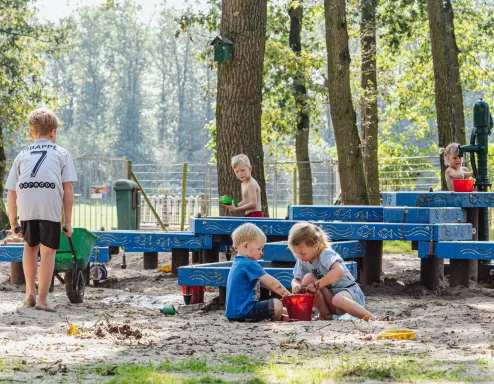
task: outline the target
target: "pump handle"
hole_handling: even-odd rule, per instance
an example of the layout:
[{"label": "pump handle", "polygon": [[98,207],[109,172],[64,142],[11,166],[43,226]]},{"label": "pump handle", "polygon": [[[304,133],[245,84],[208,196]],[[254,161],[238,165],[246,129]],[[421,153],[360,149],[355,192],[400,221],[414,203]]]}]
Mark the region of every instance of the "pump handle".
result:
[{"label": "pump handle", "polygon": [[[472,170],[474,174],[475,178],[477,178],[478,172],[477,166],[477,162],[475,156],[475,152],[470,152],[470,158],[471,162]],[[471,133],[470,140],[470,144],[473,145],[474,145],[476,141],[476,137],[475,128],[473,128]]]}]

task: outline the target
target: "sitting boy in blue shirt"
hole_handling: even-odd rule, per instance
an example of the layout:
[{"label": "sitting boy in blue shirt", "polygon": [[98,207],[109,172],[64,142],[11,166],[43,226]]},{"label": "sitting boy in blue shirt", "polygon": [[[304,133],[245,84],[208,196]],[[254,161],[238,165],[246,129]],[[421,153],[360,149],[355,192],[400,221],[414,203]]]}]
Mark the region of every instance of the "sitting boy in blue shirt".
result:
[{"label": "sitting boy in blue shirt", "polygon": [[227,280],[226,297],[226,311],[225,316],[232,321],[244,321],[255,322],[267,319],[278,320],[288,320],[287,312],[280,300],[276,299],[271,299],[264,301],[256,301],[255,294],[255,287],[258,280],[267,288],[275,292],[283,297],[290,295],[290,292],[275,278],[267,274],[264,270],[256,261],[262,258],[262,251],[266,241],[266,237],[262,231],[256,226],[250,223],[245,223],[236,229],[232,234],[233,244],[237,252],[237,256],[235,258]]}]

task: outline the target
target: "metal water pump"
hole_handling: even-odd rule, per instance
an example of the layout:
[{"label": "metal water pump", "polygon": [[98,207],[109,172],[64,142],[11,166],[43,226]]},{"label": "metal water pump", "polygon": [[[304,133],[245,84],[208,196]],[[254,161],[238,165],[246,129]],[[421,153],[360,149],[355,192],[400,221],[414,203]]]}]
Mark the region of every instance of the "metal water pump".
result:
[{"label": "metal water pump", "polygon": [[[493,120],[489,110],[489,104],[481,99],[476,101],[473,107],[473,127],[470,138],[470,144],[463,146],[459,145],[458,155],[462,158],[465,153],[470,152],[471,166],[476,179],[475,184],[477,188],[478,192],[486,192],[491,185],[488,175],[488,137],[491,133],[493,126]],[[479,208],[479,241],[489,241],[488,212],[486,208]]]}]

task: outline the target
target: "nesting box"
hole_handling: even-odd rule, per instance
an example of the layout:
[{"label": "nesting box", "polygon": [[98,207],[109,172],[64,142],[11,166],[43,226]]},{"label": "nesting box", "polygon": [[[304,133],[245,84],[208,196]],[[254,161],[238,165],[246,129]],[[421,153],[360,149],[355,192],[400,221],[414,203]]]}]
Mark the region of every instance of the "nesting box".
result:
[{"label": "nesting box", "polygon": [[227,62],[232,61],[232,54],[233,42],[226,38],[221,37],[217,36],[211,43],[214,48],[214,61],[218,62],[218,65],[221,65],[222,62]]}]

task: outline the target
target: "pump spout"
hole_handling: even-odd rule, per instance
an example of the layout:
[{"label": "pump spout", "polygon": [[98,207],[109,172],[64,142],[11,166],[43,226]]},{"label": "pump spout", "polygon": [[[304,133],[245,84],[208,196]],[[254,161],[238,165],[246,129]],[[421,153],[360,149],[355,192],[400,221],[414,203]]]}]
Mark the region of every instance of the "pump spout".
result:
[{"label": "pump spout", "polygon": [[463,145],[465,146],[458,145],[458,155],[459,157],[463,157],[466,152],[474,152],[476,153],[481,152],[485,149],[484,146],[476,144],[472,144],[468,145]]}]

